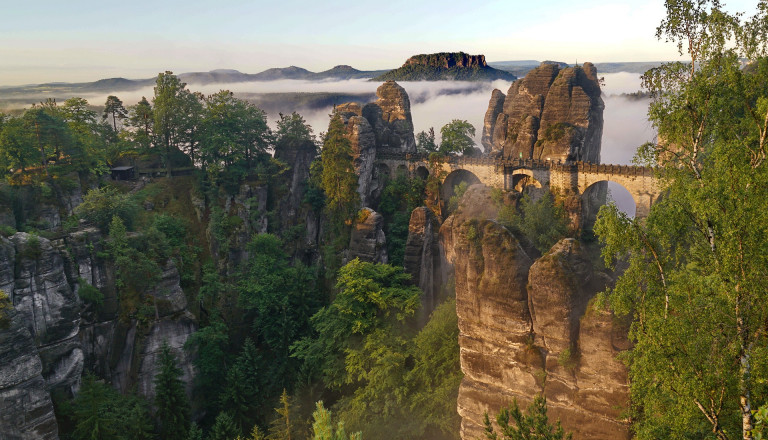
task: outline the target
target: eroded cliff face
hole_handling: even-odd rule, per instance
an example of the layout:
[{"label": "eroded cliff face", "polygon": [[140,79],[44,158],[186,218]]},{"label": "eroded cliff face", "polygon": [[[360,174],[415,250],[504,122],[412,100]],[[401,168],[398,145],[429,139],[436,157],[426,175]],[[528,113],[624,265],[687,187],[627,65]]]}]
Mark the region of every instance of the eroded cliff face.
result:
[{"label": "eroded cliff face", "polygon": [[[51,402],[51,392],[70,397],[78,391],[83,370],[88,370],[108,379],[123,393],[134,387],[150,399],[153,395],[153,380],[158,371],[157,354],[162,343],[166,340],[177,355],[190,391],[194,373],[190,356],[184,352],[183,345],[196,328],[195,319],[187,309],[187,300],[180,286],[179,272],[171,260],[165,265],[160,282],[149,294],[155,305],[155,317],[145,322],[120,317],[112,270],[98,255],[101,250],[101,232],[95,228],[85,228],[53,241],[21,232],[15,234],[8,239],[0,238],[0,287],[8,296],[13,307],[10,314],[10,327],[0,331],[0,438],[57,439],[57,426]],[[83,303],[77,295],[82,280],[98,288],[104,295],[104,303],[97,309]]]},{"label": "eroded cliff face", "polygon": [[499,154],[506,158],[516,158],[560,161],[586,161],[599,164],[604,108],[596,68],[589,62],[582,66],[562,68],[555,64],[543,64],[512,84],[506,95],[495,89],[492,94],[484,122],[482,142],[487,153]]},{"label": "eroded cliff face", "polygon": [[387,81],[377,88],[377,101],[361,106],[354,103],[341,104],[335,108],[335,112],[340,115],[346,128],[346,134],[352,145],[355,171],[358,175],[358,190],[364,207],[375,205],[383,186],[384,180],[375,167],[376,154],[379,149],[410,153],[416,151],[416,146],[409,98],[405,90],[394,81]]},{"label": "eroded cliff face", "polygon": [[565,238],[535,262],[511,232],[493,220],[497,214],[490,200],[490,189],[474,184],[464,195],[457,211],[446,220],[439,230],[446,260],[454,266],[461,361],[464,378],[460,386],[457,408],[462,419],[461,434],[463,439],[483,438],[483,413],[495,414],[515,397],[523,408],[540,392],[547,397],[551,419],[561,419],[566,429],[573,432],[575,439],[629,438],[628,424],[619,418],[628,401],[627,375],[623,364],[615,359],[616,353],[627,348],[626,329],[609,314],[592,310],[587,305],[594,294],[603,289],[608,279],[595,271],[577,241]]},{"label": "eroded cliff face", "polygon": [[46,387],[46,382],[42,376],[43,365],[37,351],[33,337],[24,321],[24,316],[11,309],[6,318],[6,327],[0,325],[0,438],[12,440],[32,440],[39,439],[52,440],[58,438],[58,428],[50,395]]},{"label": "eroded cliff face", "polygon": [[387,264],[388,258],[386,247],[386,237],[383,229],[384,223],[384,219],[382,215],[369,208],[362,208],[359,213],[350,235],[350,242],[343,259],[343,265],[356,258],[366,262]]},{"label": "eroded cliff face", "polygon": [[404,252],[404,266],[405,272],[411,275],[413,283],[417,285],[422,291],[421,300],[421,306],[418,317],[420,326],[425,325],[431,313],[443,298],[443,289],[446,279],[445,268],[442,262],[442,257],[438,234],[440,225],[433,212],[426,207],[420,207],[413,210],[409,222],[409,231]]}]

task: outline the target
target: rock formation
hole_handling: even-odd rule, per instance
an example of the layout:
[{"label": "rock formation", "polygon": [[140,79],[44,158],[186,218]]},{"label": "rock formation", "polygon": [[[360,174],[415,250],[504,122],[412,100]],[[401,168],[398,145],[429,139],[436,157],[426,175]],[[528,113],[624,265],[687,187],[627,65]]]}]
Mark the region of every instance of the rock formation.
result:
[{"label": "rock formation", "polygon": [[586,161],[599,164],[604,108],[596,68],[589,62],[582,66],[564,68],[552,63],[544,63],[511,85],[506,96],[498,90],[494,90],[485,116],[482,141],[487,153],[502,154],[506,158],[517,158],[560,161]]},{"label": "rock formation", "polygon": [[[85,228],[55,241],[21,232],[15,234],[8,239],[0,238],[0,287],[8,296],[12,304],[10,328],[0,331],[0,438],[57,438],[57,426],[51,405],[51,391],[66,396],[74,394],[79,387],[81,374],[85,368],[110,380],[123,393],[134,387],[149,398],[153,393],[153,380],[159,369],[157,353],[162,342],[167,340],[176,354],[190,392],[193,375],[191,359],[181,348],[197,327],[194,318],[187,309],[187,300],[179,285],[179,273],[171,260],[165,265],[160,282],[148,295],[154,298],[155,316],[143,322],[118,318],[119,307],[114,289],[114,273],[98,255],[102,251],[100,230],[93,228]],[[98,288],[104,296],[104,303],[96,310],[80,302],[77,292],[84,281]]]},{"label": "rock formation", "polygon": [[350,237],[350,242],[344,259],[344,264],[356,258],[365,261],[373,263],[387,263],[388,259],[386,247],[386,238],[383,230],[384,220],[382,215],[368,208],[363,208],[358,215],[358,219],[353,228]]},{"label": "rock formation", "polygon": [[457,52],[451,53],[445,52],[440,53],[415,55],[409,58],[400,68],[389,71],[373,79],[379,81],[387,80],[412,81],[457,80],[462,81],[491,81],[499,79],[512,81],[517,78],[507,71],[495,69],[487,65],[484,55],[470,55],[463,52]]},{"label": "rock formation", "polygon": [[55,417],[51,398],[42,375],[43,366],[37,351],[33,337],[26,323],[23,315],[10,308],[5,320],[8,327],[0,325],[0,438],[4,439],[35,440],[40,439],[49,440],[58,439],[58,427]]},{"label": "rock formation", "polygon": [[447,219],[439,231],[446,259],[454,268],[462,370],[464,374],[457,405],[462,418],[461,433],[463,439],[483,438],[483,413],[493,414],[516,398],[525,407],[540,392],[547,397],[551,419],[559,418],[576,439],[630,438],[628,426],[621,418],[621,411],[628,403],[627,377],[623,364],[615,359],[616,352],[627,348],[626,331],[610,314],[592,310],[586,306],[590,298],[605,286],[606,278],[595,271],[575,240],[566,239],[558,243],[546,254],[534,262],[509,230],[493,221],[497,213],[490,199],[490,189],[473,184],[462,199],[456,212]]},{"label": "rock formation", "polygon": [[416,151],[409,97],[404,89],[394,81],[387,81],[376,89],[378,100],[362,107],[354,102],[336,106],[335,111],[341,117],[346,129],[347,136],[352,143],[354,166],[359,177],[358,190],[363,206],[373,206],[383,188],[383,178],[375,167],[376,153],[382,149],[392,151],[411,153]]},{"label": "rock formation", "polygon": [[15,249],[15,261],[7,261],[14,269],[14,283],[12,289],[7,293],[14,307],[23,318],[35,340],[43,365],[43,375],[48,390],[57,388],[69,393],[74,392],[79,386],[80,377],[83,367],[83,353],[77,336],[81,319],[79,299],[68,283],[61,254],[52,246],[50,240],[25,233],[18,233],[10,237]]},{"label": "rock formation", "polygon": [[441,260],[441,254],[439,244],[439,222],[431,210],[425,207],[419,207],[412,211],[409,223],[409,231],[404,252],[404,266],[405,272],[410,274],[413,282],[422,290],[421,305],[419,312],[419,324],[423,326],[427,321],[430,314],[439,303],[441,298],[441,292],[445,278]]}]

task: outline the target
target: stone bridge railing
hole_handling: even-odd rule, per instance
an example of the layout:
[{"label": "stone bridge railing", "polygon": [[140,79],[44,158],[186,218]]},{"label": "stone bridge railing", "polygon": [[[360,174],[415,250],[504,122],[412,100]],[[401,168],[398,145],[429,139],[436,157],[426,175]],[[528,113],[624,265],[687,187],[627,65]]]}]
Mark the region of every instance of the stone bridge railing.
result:
[{"label": "stone bridge railing", "polygon": [[[567,162],[531,159],[504,159],[487,156],[458,156],[450,155],[445,157],[445,162],[455,166],[468,165],[485,165],[516,169],[521,168],[564,171],[593,173],[630,176],[647,176],[652,177],[654,172],[653,168],[630,165],[596,164],[585,162]],[[378,150],[376,159],[385,160],[411,162],[427,162],[429,158],[429,153],[407,153],[395,150]]]},{"label": "stone bridge railing", "polygon": [[[583,196],[593,184],[603,181],[613,181],[627,189],[635,200],[637,216],[646,217],[652,204],[657,200],[661,192],[653,168],[628,165],[598,164],[583,162],[566,162],[529,159],[503,159],[499,157],[479,156],[446,156],[442,161],[442,167],[446,174],[446,184],[452,183],[451,175],[460,170],[468,171],[477,177],[479,181],[492,187],[512,189],[518,180],[515,176],[519,174],[529,175],[537,186],[558,188],[566,193],[575,193]],[[400,151],[378,150],[377,159],[391,166],[400,163],[412,171],[428,163],[429,153],[404,153]]]}]

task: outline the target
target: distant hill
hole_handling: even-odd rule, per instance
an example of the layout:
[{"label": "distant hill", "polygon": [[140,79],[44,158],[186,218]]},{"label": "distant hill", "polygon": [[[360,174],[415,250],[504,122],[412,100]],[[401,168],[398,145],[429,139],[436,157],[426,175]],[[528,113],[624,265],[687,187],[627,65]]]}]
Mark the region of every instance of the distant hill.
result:
[{"label": "distant hill", "polygon": [[467,81],[491,81],[500,79],[514,81],[516,76],[507,71],[496,69],[487,65],[484,55],[469,55],[463,52],[447,53],[424,54],[412,56],[400,67],[373,78],[372,81],[385,81],[389,80],[404,81],[433,81],[444,80]]},{"label": "distant hill", "polygon": [[[81,96],[91,93],[115,93],[132,91],[155,85],[155,78],[138,79],[110,78],[86,83],[52,83],[18,86],[0,86],[0,110],[4,109],[23,108],[48,98],[54,98],[61,101],[73,96]],[[388,70],[362,71],[347,65],[341,65],[322,72],[313,72],[303,68],[294,66],[283,68],[271,68],[255,74],[249,74],[230,69],[219,69],[206,72],[191,72],[178,74],[180,79],[190,85],[227,84],[254,81],[305,80],[309,81],[326,80],[368,79],[383,74]]]},{"label": "distant hill", "polygon": [[[661,65],[661,61],[655,62],[622,62],[600,63],[594,63],[597,69],[599,74],[624,72],[635,73],[643,73],[649,69]],[[524,76],[532,69],[539,66],[541,62],[534,60],[522,60],[518,61],[505,61],[493,62],[487,63],[492,67],[509,72],[520,77]],[[570,65],[568,63],[548,61],[544,62],[552,62],[558,64],[562,67]]]}]

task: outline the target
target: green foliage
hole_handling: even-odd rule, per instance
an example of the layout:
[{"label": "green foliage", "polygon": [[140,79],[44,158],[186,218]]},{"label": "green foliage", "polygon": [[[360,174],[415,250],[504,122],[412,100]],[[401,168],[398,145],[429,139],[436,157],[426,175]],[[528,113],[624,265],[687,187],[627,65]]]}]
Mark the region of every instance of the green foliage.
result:
[{"label": "green foliage", "polygon": [[267,440],[291,440],[297,437],[296,427],[294,421],[291,421],[295,414],[292,407],[290,398],[286,390],[284,389],[280,398],[280,407],[274,409],[279,416],[271,423]]},{"label": "green foliage", "polygon": [[316,402],[316,409],[313,413],[312,440],[362,440],[362,433],[358,432],[347,435],[343,422],[333,423],[331,412],[325,408],[322,401]]},{"label": "green foliage", "polygon": [[190,336],[185,345],[186,349],[191,351],[195,355],[193,362],[198,372],[195,379],[196,391],[204,405],[212,414],[218,412],[220,402],[218,397],[222,387],[226,382],[228,358],[227,351],[229,344],[228,326],[220,319],[214,318],[209,325],[201,328]]},{"label": "green foliage", "polygon": [[39,260],[42,255],[42,249],[39,237],[36,233],[30,233],[27,239],[24,243],[22,247],[19,251],[19,257],[28,259],[33,260]]},{"label": "green foliage", "polygon": [[[647,72],[642,79],[652,99],[648,115],[658,132],[659,143],[644,146],[639,158],[659,167],[656,173],[666,191],[645,220],[629,219],[612,206],[601,208],[595,230],[605,247],[603,252],[607,265],[620,259],[627,268],[607,297],[607,303],[619,314],[632,314],[633,320],[630,335],[635,344],[628,357],[636,438],[752,438],[754,402],[767,398],[764,319],[768,315],[765,270],[768,260],[768,199],[764,196],[768,181],[766,129],[765,122],[768,111],[768,63],[764,25],[768,10],[761,6],[753,19],[726,13],[719,2],[696,2],[666,2],[667,16],[657,30],[657,35],[677,44],[680,50],[687,48],[691,63],[668,63]],[[742,58],[751,60],[742,68]]]},{"label": "green foliage", "polygon": [[[558,420],[553,427],[548,421],[547,412],[546,398],[538,394],[527,410],[527,414],[522,413],[515,399],[510,407],[501,408],[496,420],[501,431],[501,437],[495,432],[486,412],[484,419],[486,437],[490,440],[568,440],[572,439],[572,434],[564,432]],[[513,423],[510,425],[510,418]]]},{"label": "green foliage", "polygon": [[518,204],[518,212],[510,208],[502,207],[499,212],[499,222],[504,225],[524,234],[542,254],[547,253],[555,243],[568,235],[568,218],[564,208],[560,203],[556,202],[554,197],[551,193],[547,192],[534,202],[529,194],[525,194]]},{"label": "green foliage", "polygon": [[458,438],[460,419],[455,409],[455,403],[458,396],[458,389],[463,375],[460,368],[460,362],[458,338],[459,334],[455,300],[448,300],[437,307],[432,314],[426,326],[416,335],[410,348],[413,359],[413,368],[407,373],[406,382],[409,390],[408,407],[415,422],[415,434],[421,436],[425,434],[445,438]]},{"label": "green foliage", "polygon": [[453,212],[458,208],[459,202],[468,189],[468,184],[464,180],[454,187],[454,193],[451,197],[448,202],[448,212]]},{"label": "green foliage", "polygon": [[239,296],[238,303],[244,310],[252,312],[252,328],[259,335],[258,344],[272,360],[261,367],[263,392],[274,395],[282,389],[291,386],[301,364],[295,359],[290,357],[290,346],[299,339],[308,335],[310,331],[309,321],[311,316],[315,314],[321,305],[315,286],[315,277],[311,270],[298,261],[291,266],[280,239],[272,234],[259,234],[254,236],[248,248],[251,257],[244,268],[239,288]]},{"label": "green foliage", "polygon": [[416,137],[417,148],[419,151],[429,153],[438,151],[438,147],[436,143],[434,127],[430,127],[429,132],[422,131],[417,134]]},{"label": "green foliage", "polygon": [[135,106],[129,107],[128,119],[127,124],[132,130],[124,132],[125,138],[134,145],[136,149],[143,153],[148,153],[152,150],[154,135],[154,111],[149,101],[144,96]]},{"label": "green foliage", "polygon": [[388,180],[383,190],[378,210],[384,216],[387,241],[387,252],[390,264],[400,267],[403,263],[405,246],[408,235],[408,229],[411,213],[415,209],[423,204],[425,180],[417,178],[410,179],[405,173],[400,173],[394,179]]},{"label": "green foliage", "polygon": [[0,329],[6,329],[10,327],[11,322],[7,315],[8,314],[8,310],[12,309],[12,305],[8,296],[3,290],[0,290]]},{"label": "green foliage", "polygon": [[81,278],[78,278],[78,295],[80,299],[89,304],[93,305],[98,306],[102,305],[104,297],[100,290],[90,284],[85,280]]},{"label": "green foliage", "polygon": [[441,143],[439,149],[440,153],[445,154],[451,154],[456,153],[467,154],[471,153],[475,144],[473,138],[476,132],[474,126],[465,120],[453,120],[441,128]]},{"label": "green foliage", "polygon": [[753,435],[755,440],[766,440],[768,437],[768,405],[761,405],[758,409],[753,411],[754,416],[755,420],[755,425],[754,429],[751,434]]},{"label": "green foliage", "polygon": [[317,334],[315,338],[306,337],[292,346],[294,355],[303,360],[313,376],[321,377],[328,387],[339,387],[345,383],[351,383],[355,381],[354,377],[346,372],[344,366],[345,352],[354,346],[359,346],[359,338],[371,334],[377,329],[391,325],[391,319],[402,321],[413,314],[419,303],[419,289],[409,284],[410,275],[404,273],[402,268],[381,264],[373,264],[355,259],[340,269],[336,286],[338,293],[332,304],[319,310],[311,319],[312,325]]},{"label": "green foliage", "polygon": [[345,130],[340,116],[336,113],[331,120],[326,134],[321,152],[322,168],[322,187],[326,197],[326,208],[333,227],[336,231],[341,231],[357,211],[360,201],[357,191],[357,176],[353,167],[351,143],[345,135]]},{"label": "green foliage", "polygon": [[83,198],[83,202],[75,208],[75,214],[105,231],[109,231],[109,226],[114,216],[119,217],[123,223],[129,230],[133,228],[139,209],[135,202],[128,194],[124,194],[112,187],[91,189]]},{"label": "green foliage", "polygon": [[300,114],[294,112],[289,115],[279,114],[280,118],[277,122],[277,129],[275,135],[275,145],[276,151],[282,148],[290,147],[295,148],[302,146],[310,148],[314,148],[315,139],[312,128],[306,122]]},{"label": "green foliage", "polygon": [[106,98],[105,107],[103,112],[102,119],[106,121],[107,119],[111,117],[113,124],[113,128],[116,133],[117,131],[117,119],[123,120],[128,117],[128,111],[124,106],[122,101],[118,97],[111,95]]},{"label": "green foliage", "polygon": [[151,419],[148,413],[146,402],[138,396],[126,395],[120,395],[110,386],[97,380],[94,375],[86,374],[83,379],[80,389],[70,408],[71,416],[74,427],[72,438],[79,440],[99,440],[107,438],[119,440],[142,440],[154,438],[152,431]]},{"label": "green foliage", "polygon": [[189,402],[185,393],[184,384],[180,378],[182,371],[178,368],[176,358],[168,344],[164,343],[161,348],[159,359],[160,370],[154,379],[155,387],[155,397],[154,404],[156,408],[155,417],[159,424],[159,433],[161,438],[165,440],[186,440],[189,432],[190,422],[190,411]]},{"label": "green foliage", "polygon": [[307,188],[302,202],[307,204],[312,208],[314,212],[319,214],[325,205],[325,195],[322,182],[323,170],[323,164],[321,159],[315,159],[310,166],[310,176],[307,182]]},{"label": "green foliage", "polygon": [[226,412],[220,412],[217,416],[208,438],[210,440],[233,440],[241,435],[241,431],[230,414]]},{"label": "green foliage", "polygon": [[230,186],[237,186],[254,165],[258,157],[264,155],[273,138],[267,123],[266,115],[263,111],[247,101],[235,98],[233,92],[223,90],[205,98],[205,106],[200,128],[201,141],[199,158],[202,165],[214,182],[225,183]]}]

